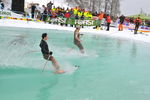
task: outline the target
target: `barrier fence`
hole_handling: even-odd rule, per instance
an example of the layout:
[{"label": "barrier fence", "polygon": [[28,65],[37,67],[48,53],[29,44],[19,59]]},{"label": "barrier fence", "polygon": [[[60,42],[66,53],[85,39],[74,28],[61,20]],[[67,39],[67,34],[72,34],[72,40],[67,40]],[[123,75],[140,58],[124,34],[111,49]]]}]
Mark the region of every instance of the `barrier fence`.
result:
[{"label": "barrier fence", "polygon": [[[89,26],[96,26],[97,24],[96,20],[88,19],[81,20],[77,20],[74,18],[66,18],[59,16],[61,17],[52,18],[48,15],[46,15],[46,17],[45,22],[54,23],[68,24],[73,25]],[[37,19],[32,19],[28,17],[23,18],[19,18],[11,17],[12,16],[12,12],[10,11],[0,11],[0,19],[4,19],[2,18],[8,19],[21,20],[28,21],[32,21],[43,22],[41,20]],[[41,17],[43,16],[45,15],[41,15]],[[23,12],[22,14],[24,14]]]}]

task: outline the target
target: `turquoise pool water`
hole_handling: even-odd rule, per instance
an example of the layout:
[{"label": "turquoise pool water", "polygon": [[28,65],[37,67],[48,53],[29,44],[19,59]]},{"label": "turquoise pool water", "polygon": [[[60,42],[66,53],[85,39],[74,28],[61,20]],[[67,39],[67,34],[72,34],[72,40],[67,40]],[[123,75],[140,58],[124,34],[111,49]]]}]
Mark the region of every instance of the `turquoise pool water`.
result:
[{"label": "turquoise pool water", "polygon": [[[149,100],[150,96],[150,44],[147,44],[128,40],[122,39],[113,38],[105,36],[97,35],[90,35],[86,34],[82,35],[83,45],[87,54],[81,55],[77,47],[73,45],[73,32],[69,31],[49,30],[31,29],[0,27],[0,100]],[[54,52],[54,56],[58,61],[62,67],[62,69],[66,70],[66,74],[57,75],[52,72],[53,68],[50,62],[47,64],[46,68],[43,73],[42,71],[45,61],[42,57],[39,46],[41,34],[47,32],[49,36],[48,44],[50,49]],[[75,65],[79,65],[80,67],[77,71],[74,67]]]}]

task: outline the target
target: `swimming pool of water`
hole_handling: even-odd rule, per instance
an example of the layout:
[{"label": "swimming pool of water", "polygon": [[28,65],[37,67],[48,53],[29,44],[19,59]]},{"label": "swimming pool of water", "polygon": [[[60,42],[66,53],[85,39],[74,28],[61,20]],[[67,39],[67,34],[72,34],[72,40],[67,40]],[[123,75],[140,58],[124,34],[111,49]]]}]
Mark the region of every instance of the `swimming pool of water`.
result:
[{"label": "swimming pool of water", "polygon": [[[0,27],[0,80],[0,96],[1,100],[66,100],[148,100],[150,97],[150,60],[149,62],[150,56],[150,45],[148,44],[122,39],[113,38],[99,35],[89,34],[85,34],[81,37],[83,41],[82,42],[86,52],[87,53],[81,55],[77,47],[73,45],[73,32],[69,31],[51,30],[31,29]],[[58,61],[62,67],[66,72],[65,74],[57,75],[52,72],[53,69],[51,64],[49,61],[43,73],[42,71],[45,61],[42,57],[40,50],[39,45],[41,38],[41,34],[45,32],[49,33],[48,34],[49,38],[48,42],[50,50],[54,51],[54,56]],[[77,71],[74,67],[75,65],[79,65],[80,67]]]}]

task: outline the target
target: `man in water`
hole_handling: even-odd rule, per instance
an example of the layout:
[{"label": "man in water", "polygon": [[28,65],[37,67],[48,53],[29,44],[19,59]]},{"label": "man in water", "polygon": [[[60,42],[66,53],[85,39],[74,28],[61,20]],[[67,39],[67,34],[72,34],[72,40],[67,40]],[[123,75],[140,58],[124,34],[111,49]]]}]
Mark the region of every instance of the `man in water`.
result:
[{"label": "man in water", "polygon": [[64,71],[59,69],[60,67],[58,63],[52,55],[54,53],[51,51],[49,51],[48,45],[46,41],[47,39],[48,41],[48,37],[47,33],[43,33],[42,35],[42,39],[40,45],[42,54],[43,54],[44,59],[45,59],[52,62],[53,65],[56,70],[55,74],[56,73],[64,73]]},{"label": "man in water", "polygon": [[80,36],[80,32],[79,34],[80,28],[81,27],[77,26],[75,31],[74,32],[74,44],[79,48],[81,53],[84,53],[84,49],[81,43]]}]

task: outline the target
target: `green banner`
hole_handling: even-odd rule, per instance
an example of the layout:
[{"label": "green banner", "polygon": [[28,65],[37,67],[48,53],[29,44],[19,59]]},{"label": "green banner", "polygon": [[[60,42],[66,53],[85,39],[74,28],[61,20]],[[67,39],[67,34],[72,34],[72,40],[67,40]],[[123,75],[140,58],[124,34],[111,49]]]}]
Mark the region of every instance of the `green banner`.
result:
[{"label": "green banner", "polygon": [[[64,24],[76,25],[87,26],[99,26],[100,22],[99,20],[92,20],[88,19],[84,20],[78,20],[71,18],[65,18],[61,17],[53,18],[47,17],[46,20],[46,22],[54,23],[59,24],[57,23]],[[39,20],[27,19],[27,21],[37,21]],[[0,19],[2,19],[4,17],[5,19],[5,16],[1,17],[0,15]],[[13,18],[12,16],[12,19],[16,19],[18,18]]]},{"label": "green banner", "polygon": [[58,17],[57,18],[53,18],[51,19],[47,18],[47,22],[55,23],[59,23],[66,24],[75,25],[88,26],[97,26],[95,25],[100,24],[95,20],[78,20],[70,18],[66,18]]},{"label": "green banner", "polygon": [[11,12],[4,11],[0,11],[0,16],[11,16]]}]

